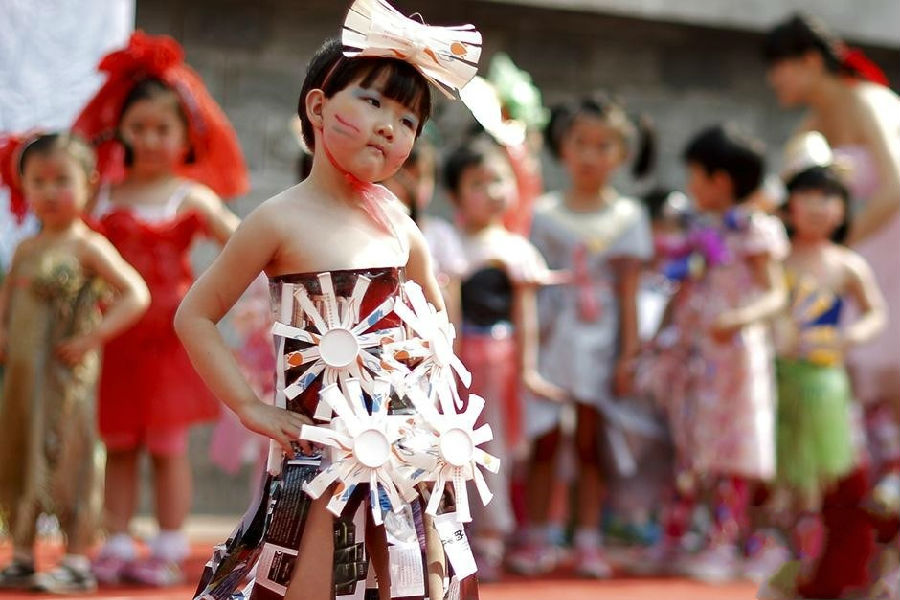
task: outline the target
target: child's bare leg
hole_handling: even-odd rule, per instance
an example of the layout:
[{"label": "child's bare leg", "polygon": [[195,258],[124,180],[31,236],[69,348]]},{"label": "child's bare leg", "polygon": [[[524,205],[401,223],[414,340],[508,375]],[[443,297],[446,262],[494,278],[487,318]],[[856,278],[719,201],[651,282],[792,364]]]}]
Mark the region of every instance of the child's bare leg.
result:
[{"label": "child's bare leg", "polygon": [[154,479],[156,510],[160,531],[176,531],[182,529],[190,508],[192,496],[192,482],[190,462],[186,454],[175,455],[152,455]]},{"label": "child's bare leg", "polygon": [[333,538],[334,524],[333,517],[326,507],[331,495],[327,493],[311,502],[305,525],[299,553],[292,577],[285,596],[285,600],[330,600],[333,592],[333,577],[334,545]]},{"label": "child's bare leg", "polygon": [[423,514],[423,523],[425,531],[426,551],[426,570],[428,581],[429,600],[440,600],[444,597],[443,590],[444,577],[447,571],[447,567],[445,563],[445,557],[442,545],[432,517],[427,514]]},{"label": "child's bare leg", "polygon": [[391,600],[390,590],[391,586],[389,557],[386,534],[384,527],[375,525],[370,518],[367,518],[365,535],[366,547],[369,553],[370,563],[370,568],[374,570],[378,586],[379,600]]},{"label": "child's bare leg", "polygon": [[529,526],[533,529],[542,527],[546,524],[554,478],[554,468],[561,435],[559,429],[557,428],[535,440],[528,475],[527,490]]},{"label": "child's bare leg", "polygon": [[576,572],[582,576],[601,578],[609,577],[613,574],[611,568],[600,552],[602,544],[599,528],[600,514],[600,502],[602,493],[598,441],[598,431],[600,426],[600,418],[596,409],[591,405],[577,404],[577,420],[575,434],[575,441],[578,469],[578,498],[577,523],[573,540],[576,553]]},{"label": "child's bare leg", "polygon": [[104,498],[106,525],[109,535],[122,534],[127,532],[130,520],[136,508],[137,496],[138,466],[138,459],[139,453],[137,449],[108,451],[106,464]]},{"label": "child's bare leg", "polygon": [[577,421],[575,435],[576,452],[578,460],[578,501],[577,524],[579,529],[596,531],[599,526],[600,512],[599,508],[602,491],[602,477],[599,461],[598,439],[599,417],[597,410],[591,405],[577,403]]}]

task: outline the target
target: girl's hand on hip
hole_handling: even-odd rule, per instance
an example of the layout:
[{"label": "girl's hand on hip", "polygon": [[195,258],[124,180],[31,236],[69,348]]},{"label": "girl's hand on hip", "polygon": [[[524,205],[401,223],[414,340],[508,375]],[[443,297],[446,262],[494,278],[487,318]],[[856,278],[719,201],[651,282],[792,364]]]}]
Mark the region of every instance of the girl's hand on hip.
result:
[{"label": "girl's hand on hip", "polygon": [[58,358],[71,368],[78,365],[89,351],[99,348],[101,344],[101,340],[93,334],[87,334],[85,335],[77,336],[61,342],[56,347],[56,354]]},{"label": "girl's hand on hip", "polygon": [[299,439],[302,425],[312,425],[313,421],[306,416],[267,404],[261,401],[257,401],[248,404],[238,415],[242,424],[248,429],[277,441],[281,446],[283,451],[291,457],[294,453],[292,442],[299,443],[301,449],[306,453],[312,453],[313,445]]}]

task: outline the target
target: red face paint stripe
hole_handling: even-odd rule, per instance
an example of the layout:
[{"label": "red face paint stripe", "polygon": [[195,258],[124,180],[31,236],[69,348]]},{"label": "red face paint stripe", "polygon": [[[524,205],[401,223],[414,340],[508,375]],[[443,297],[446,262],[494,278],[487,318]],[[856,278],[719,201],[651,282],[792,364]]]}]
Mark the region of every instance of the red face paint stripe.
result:
[{"label": "red face paint stripe", "polygon": [[339,123],[347,127],[352,129],[357,132],[361,131],[359,128],[347,121],[338,114],[335,114],[334,117]]}]

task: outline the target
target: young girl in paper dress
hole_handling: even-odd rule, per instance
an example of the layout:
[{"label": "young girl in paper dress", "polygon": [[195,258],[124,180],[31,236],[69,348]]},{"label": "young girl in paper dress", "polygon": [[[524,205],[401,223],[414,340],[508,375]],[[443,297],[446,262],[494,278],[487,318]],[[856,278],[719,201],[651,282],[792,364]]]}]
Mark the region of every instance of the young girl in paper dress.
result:
[{"label": "young girl in paper dress", "polygon": [[[136,321],[147,308],[150,296],[142,279],[105,238],[87,228],[80,216],[97,182],[93,152],[85,143],[66,133],[34,135],[8,154],[16,177],[7,184],[21,188],[30,208],[41,224],[41,232],[20,242],[0,292],[0,360],[7,368],[0,408],[0,515],[7,523],[13,542],[12,562],[0,572],[0,588],[38,589],[50,593],[85,593],[96,588],[86,554],[97,532],[100,474],[96,459],[96,384],[100,370],[100,346]],[[65,537],[65,554],[56,570],[35,575],[34,549],[36,521],[42,511],[57,516]],[[111,302],[104,286],[116,293]],[[101,301],[107,306],[101,319]]]},{"label": "young girl in paper dress", "polygon": [[[605,439],[601,411],[610,407],[617,396],[629,393],[631,361],[640,349],[637,314],[637,291],[642,261],[652,258],[652,239],[647,215],[638,201],[619,194],[611,185],[612,176],[626,163],[636,130],[620,105],[601,99],[589,98],[555,112],[548,126],[548,144],[569,172],[570,189],[551,193],[537,201],[530,238],[552,269],[570,271],[572,283],[542,290],[539,296],[540,333],[539,372],[575,401],[577,423],[575,437],[578,462],[578,488],[575,538],[576,570],[586,577],[609,577],[612,570],[602,554],[599,530],[601,483],[599,439]],[[546,533],[549,488],[560,438],[561,404],[542,398],[529,401],[526,413],[527,434],[534,440],[528,485],[530,536],[529,548],[515,556],[512,566],[520,571],[541,572],[554,567]],[[634,172],[642,175],[649,163],[649,138],[645,130]]]},{"label": "young girl in paper dress", "polygon": [[[429,78],[451,95],[475,74],[481,37],[473,27],[434,28],[402,16],[382,1],[358,0],[349,10],[342,41],[330,40],[311,58],[301,90],[298,109],[305,143],[314,153],[312,170],[307,180],[266,201],[247,217],[213,265],[194,285],[179,309],[175,326],[201,376],[247,427],[274,440],[262,493],[226,544],[217,548],[196,593],[198,598],[412,598],[476,597],[473,562],[461,523],[470,519],[465,481],[473,478],[483,502],[491,495],[480,468],[497,464],[477,446],[491,438],[488,428],[473,430],[484,403],[478,396],[459,397],[454,374],[465,380],[467,373],[452,352],[452,337],[423,236],[392,194],[372,182],[386,180],[404,163],[430,111]],[[276,406],[263,403],[246,383],[215,325],[260,271],[269,275],[277,353]],[[454,488],[455,507],[442,492],[449,485]],[[403,30],[404,36],[380,35],[374,32]]]},{"label": "young girl in paper dress", "polygon": [[[100,170],[106,181],[93,212],[101,230],[148,282],[153,303],[142,321],[107,344],[100,384],[100,432],[107,449],[105,508],[109,536],[93,567],[99,580],[110,584],[125,578],[149,585],[169,585],[181,580],[180,563],[189,551],[183,527],[191,502],[191,472],[187,452],[189,425],[216,418],[218,405],[194,372],[172,326],[175,310],[192,282],[188,253],[195,239],[209,236],[222,244],[236,228],[237,218],[223,207],[217,194],[232,196],[246,190],[246,171],[232,128],[199,79],[182,61],[182,49],[170,38],[149,36],[137,31],[126,48],[106,56],[99,66],[108,79],[78,118],[74,127],[97,146]],[[145,450],[151,455],[159,532],[151,544],[150,558],[138,561],[128,528],[137,500],[139,454]]]}]

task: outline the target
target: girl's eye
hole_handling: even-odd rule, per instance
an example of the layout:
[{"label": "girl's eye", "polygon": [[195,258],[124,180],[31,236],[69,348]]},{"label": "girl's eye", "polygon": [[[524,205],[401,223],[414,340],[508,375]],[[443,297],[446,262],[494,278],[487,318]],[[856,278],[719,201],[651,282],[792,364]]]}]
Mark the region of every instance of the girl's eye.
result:
[{"label": "girl's eye", "polygon": [[377,108],[381,106],[381,104],[380,100],[374,97],[363,97],[364,101]]},{"label": "girl's eye", "polygon": [[401,121],[404,126],[410,129],[415,130],[417,124],[415,120],[409,117],[404,117]]}]

